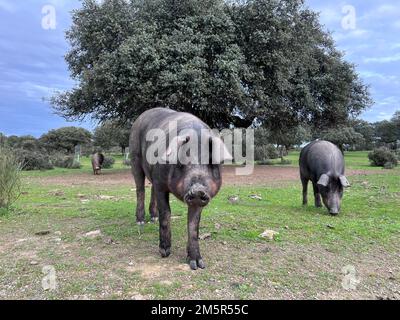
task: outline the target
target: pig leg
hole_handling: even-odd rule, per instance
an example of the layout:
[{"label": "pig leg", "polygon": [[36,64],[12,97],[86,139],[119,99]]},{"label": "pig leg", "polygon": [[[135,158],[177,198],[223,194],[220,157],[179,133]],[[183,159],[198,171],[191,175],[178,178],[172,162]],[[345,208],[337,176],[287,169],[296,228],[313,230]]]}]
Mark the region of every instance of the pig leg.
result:
[{"label": "pig leg", "polygon": [[157,187],[154,187],[155,190],[156,200],[159,212],[159,221],[160,229],[159,227],[160,236],[160,240],[159,251],[162,257],[165,258],[169,256],[171,252],[171,228],[170,224],[171,216],[171,212],[169,202],[169,193],[165,192],[157,191]]},{"label": "pig leg", "polygon": [[138,225],[144,225],[145,223],[145,212],[144,208],[145,204],[145,175],[143,171],[139,162],[140,161],[135,161],[132,166],[132,171],[133,173],[136,186],[137,200],[136,214],[137,222]]},{"label": "pig leg", "polygon": [[192,270],[196,270],[199,268],[204,269],[205,265],[202,258],[200,253],[199,242],[199,227],[201,216],[202,208],[198,207],[191,207],[190,205],[188,212],[188,244],[187,248],[188,256],[189,263]]},{"label": "pig leg", "polygon": [[315,206],[318,208],[322,207],[321,198],[319,191],[318,186],[317,184],[313,182],[313,186],[315,201]]},{"label": "pig leg", "polygon": [[151,200],[149,210],[151,217],[151,221],[155,223],[156,222],[158,221],[158,215],[159,217],[158,211],[156,197],[155,193],[154,186],[152,186],[151,195]]},{"label": "pig leg", "polygon": [[307,205],[308,203],[308,184],[309,180],[303,177],[301,177],[302,184],[303,188],[303,205]]}]

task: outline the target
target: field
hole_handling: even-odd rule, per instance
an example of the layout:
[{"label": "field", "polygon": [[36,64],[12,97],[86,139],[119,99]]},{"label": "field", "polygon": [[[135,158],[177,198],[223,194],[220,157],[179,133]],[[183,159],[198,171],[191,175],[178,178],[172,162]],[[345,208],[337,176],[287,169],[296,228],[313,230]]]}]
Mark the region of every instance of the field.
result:
[{"label": "field", "polygon": [[[293,161],[291,166],[259,166],[251,177],[234,177],[234,167],[224,168],[224,187],[203,213],[200,232],[202,253],[207,266],[205,270],[191,271],[186,264],[186,208],[172,197],[172,255],[165,260],[160,257],[158,251],[158,225],[148,224],[141,231],[135,224],[135,187],[128,168],[122,165],[122,158],[118,157],[114,169],[104,170],[102,176],[95,177],[91,173],[89,159],[84,158],[82,170],[57,169],[50,171],[24,173],[24,192],[11,212],[0,215],[0,299],[400,299],[400,169],[386,170],[370,167],[365,152],[346,153],[347,170],[352,187],[345,192],[341,215],[334,217],[328,216],[327,210],[301,206],[301,191],[297,166],[298,153],[292,153],[287,157]],[[43,290],[42,283],[44,266],[55,267],[57,290]],[[278,232],[274,240],[268,240],[259,236],[266,230]],[[89,237],[86,233],[98,230],[102,233]]]}]

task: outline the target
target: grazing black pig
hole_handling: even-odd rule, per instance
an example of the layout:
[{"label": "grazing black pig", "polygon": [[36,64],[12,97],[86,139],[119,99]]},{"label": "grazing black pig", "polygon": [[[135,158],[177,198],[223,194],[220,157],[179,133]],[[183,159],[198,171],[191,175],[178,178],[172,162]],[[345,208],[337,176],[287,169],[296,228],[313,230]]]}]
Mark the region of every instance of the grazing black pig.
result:
[{"label": "grazing black pig", "polygon": [[341,204],[341,200],[343,196],[343,188],[349,187],[350,185],[347,179],[344,175],[345,169],[345,164],[343,154],[336,145],[326,141],[314,141],[308,145],[301,151],[300,158],[300,172],[303,189],[303,205],[307,205],[307,191],[308,181],[312,180],[316,207],[322,207],[321,200],[321,196],[326,207],[332,215],[336,215],[340,212]]},{"label": "grazing black pig", "polygon": [[94,175],[100,175],[103,163],[104,163],[104,155],[100,153],[95,153],[92,157],[92,166]]},{"label": "grazing black pig", "polygon": [[[136,213],[137,223],[142,226],[145,222],[145,176],[152,184],[150,209],[151,219],[154,223],[159,215],[160,235],[160,241],[159,250],[162,257],[169,257],[171,250],[171,211],[169,201],[170,192],[188,205],[188,240],[187,251],[190,267],[194,270],[205,267],[199,248],[199,226],[202,210],[219,191],[222,183],[220,169],[222,161],[232,158],[221,139],[213,133],[205,123],[193,115],[162,108],[156,108],[147,111],[140,116],[133,125],[130,140],[130,148],[133,174],[137,189],[137,204]],[[200,149],[197,153],[191,150],[196,147]],[[164,144],[164,148],[157,149]]]}]

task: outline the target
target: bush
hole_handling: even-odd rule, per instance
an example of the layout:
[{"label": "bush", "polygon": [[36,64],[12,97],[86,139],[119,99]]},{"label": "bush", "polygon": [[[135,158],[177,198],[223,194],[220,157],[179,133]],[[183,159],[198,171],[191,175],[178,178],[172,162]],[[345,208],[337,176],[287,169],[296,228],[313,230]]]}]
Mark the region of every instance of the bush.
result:
[{"label": "bush", "polygon": [[394,169],[396,165],[395,164],[391,162],[388,162],[384,164],[384,169]]},{"label": "bush", "polygon": [[105,156],[104,161],[102,167],[102,168],[107,169],[111,169],[115,163],[115,162],[114,158]]},{"label": "bush", "polygon": [[280,162],[280,164],[285,165],[291,165],[292,163],[292,161],[288,159],[282,159]]},{"label": "bush", "polygon": [[54,166],[59,168],[74,169],[80,169],[81,167],[80,163],[76,161],[75,160],[74,156],[56,155],[55,154],[52,158],[52,162]]},{"label": "bush", "polygon": [[254,149],[255,155],[254,153],[255,159],[255,161],[265,161],[269,159],[275,159],[279,158],[279,154],[277,149],[273,145],[269,144],[267,145],[255,146],[255,151]]},{"label": "bush", "polygon": [[20,149],[16,149],[16,156],[17,160],[22,166],[22,170],[28,171],[35,170],[48,170],[53,169],[53,166],[48,155],[46,155],[39,151],[32,151]]},{"label": "bush", "polygon": [[268,160],[264,160],[258,161],[259,166],[260,165],[272,165],[276,164],[270,159],[266,159]]},{"label": "bush", "polygon": [[387,148],[383,147],[382,148],[376,149],[369,153],[368,157],[372,165],[384,167],[386,163],[390,163],[394,166],[397,166],[398,161],[397,160],[396,155]]},{"label": "bush", "polygon": [[5,147],[0,147],[0,209],[0,213],[5,209],[7,209],[17,200],[21,193],[21,179],[20,181],[21,164],[18,160],[15,154],[9,149],[3,148]]}]

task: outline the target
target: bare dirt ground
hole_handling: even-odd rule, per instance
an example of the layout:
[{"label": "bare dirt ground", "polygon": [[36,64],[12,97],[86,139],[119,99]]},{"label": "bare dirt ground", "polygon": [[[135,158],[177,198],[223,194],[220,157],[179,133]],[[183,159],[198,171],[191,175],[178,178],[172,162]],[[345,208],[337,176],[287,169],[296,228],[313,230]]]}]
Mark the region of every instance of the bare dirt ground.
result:
[{"label": "bare dirt ground", "polygon": [[[234,186],[244,186],[270,185],[281,184],[287,182],[299,180],[299,169],[295,167],[256,166],[252,175],[246,175],[242,176],[236,175],[236,166],[223,167],[223,180],[224,184]],[[100,177],[87,173],[80,173],[76,175],[53,176],[51,177],[35,178],[35,182],[38,182],[44,185],[81,186],[127,186],[134,185],[134,181],[129,169],[124,170],[110,172],[104,171]],[[347,175],[349,176],[382,173],[382,171],[372,170],[347,170]]]}]

